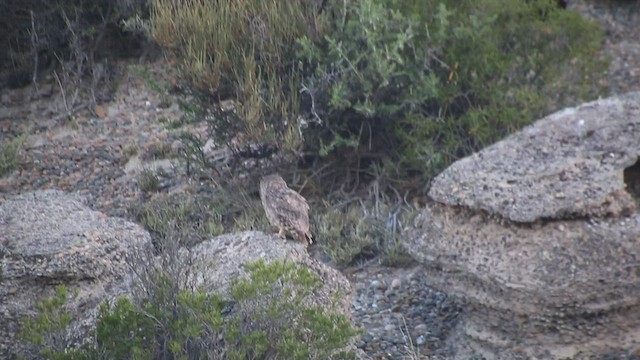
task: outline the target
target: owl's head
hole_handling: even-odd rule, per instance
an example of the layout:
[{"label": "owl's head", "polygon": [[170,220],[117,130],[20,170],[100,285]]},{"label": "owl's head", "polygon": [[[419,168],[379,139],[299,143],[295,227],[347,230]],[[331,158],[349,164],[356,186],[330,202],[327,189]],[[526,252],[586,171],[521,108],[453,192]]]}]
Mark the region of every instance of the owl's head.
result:
[{"label": "owl's head", "polygon": [[260,182],[262,186],[267,184],[270,185],[278,185],[285,186],[286,188],[287,185],[283,178],[278,174],[271,174],[269,175],[263,176]]}]

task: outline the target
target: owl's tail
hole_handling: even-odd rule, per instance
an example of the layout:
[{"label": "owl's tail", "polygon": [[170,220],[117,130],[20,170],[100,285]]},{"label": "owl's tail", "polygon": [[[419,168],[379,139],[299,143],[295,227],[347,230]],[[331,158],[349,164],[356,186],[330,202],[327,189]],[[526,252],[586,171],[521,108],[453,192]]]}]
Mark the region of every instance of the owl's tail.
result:
[{"label": "owl's tail", "polygon": [[305,233],[304,236],[307,243],[309,245],[313,244],[313,238],[311,234],[309,233]]}]

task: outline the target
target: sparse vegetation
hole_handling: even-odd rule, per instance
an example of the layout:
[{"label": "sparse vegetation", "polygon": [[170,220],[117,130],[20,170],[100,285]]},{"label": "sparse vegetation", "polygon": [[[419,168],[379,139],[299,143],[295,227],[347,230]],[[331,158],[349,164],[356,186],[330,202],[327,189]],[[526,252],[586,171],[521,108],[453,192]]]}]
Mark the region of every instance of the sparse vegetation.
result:
[{"label": "sparse vegetation", "polygon": [[142,204],[132,207],[129,212],[152,234],[157,247],[163,247],[166,242],[176,242],[183,246],[191,246],[200,242],[208,237],[221,234],[224,230],[223,215],[226,210],[223,206],[216,204],[205,199],[197,199],[191,196],[177,195],[170,196],[157,196]]},{"label": "sparse vegetation", "polygon": [[137,177],[137,181],[139,188],[143,191],[147,193],[151,193],[156,192],[160,189],[160,179],[158,174],[153,170],[149,169],[145,169],[140,172]]},{"label": "sparse vegetation", "polygon": [[156,160],[159,159],[166,159],[172,157],[173,153],[171,146],[171,144],[166,141],[158,141],[149,145],[146,149],[143,155],[143,158]]},{"label": "sparse vegetation", "polygon": [[324,253],[328,255],[336,265],[343,267],[350,264],[357,257],[371,258],[377,254],[376,248],[378,243],[383,235],[384,229],[380,226],[381,224],[374,219],[364,216],[362,209],[357,206],[351,206],[346,209],[330,208],[325,212],[317,215],[313,217],[312,227],[312,232],[317,239]]},{"label": "sparse vegetation", "polygon": [[35,309],[37,313],[35,318],[25,318],[22,322],[21,329],[18,338],[41,348],[41,353],[45,358],[52,359],[59,359],[64,352],[66,345],[64,341],[64,332],[67,327],[72,321],[72,314],[65,308],[71,296],[65,287],[60,285],[55,288],[55,293],[52,297],[43,299],[36,304]]},{"label": "sparse vegetation", "polygon": [[348,319],[331,306],[310,305],[309,300],[322,284],[311,272],[294,264],[280,261],[269,264],[260,261],[247,266],[249,278],[237,280],[231,288],[232,299],[225,301],[219,295],[183,289],[176,290],[167,277],[157,277],[152,297],[134,300],[123,297],[101,306],[96,331],[95,347],[65,351],[42,341],[41,336],[51,330],[62,331],[70,323],[71,317],[65,313],[51,317],[52,311],[63,306],[67,298],[66,290],[61,287],[54,298],[43,301],[36,320],[26,319],[24,329],[31,333],[23,339],[43,348],[42,354],[51,359],[204,359],[245,359],[249,358],[272,359],[352,359],[355,355],[346,348],[358,333],[351,325]]},{"label": "sparse vegetation", "polygon": [[237,231],[260,230],[265,231],[270,228],[269,224],[263,209],[260,199],[255,197],[251,197],[247,194],[243,192],[238,192],[235,197],[237,204],[242,207],[242,211],[236,216],[234,216],[233,225],[230,231],[237,232]]},{"label": "sparse vegetation", "polygon": [[138,148],[136,144],[130,144],[124,148],[124,153],[127,158],[130,158],[136,156],[138,153]]},{"label": "sparse vegetation", "polygon": [[401,266],[409,264],[411,260],[410,256],[400,247],[400,239],[407,220],[411,218],[412,213],[407,207],[399,206],[392,208],[382,201],[371,204],[363,202],[341,206],[330,206],[326,203],[324,208],[316,208],[312,220],[312,231],[324,253],[328,255],[337,266],[342,267],[361,261],[379,257],[382,263],[392,266]]},{"label": "sparse vegetation", "polygon": [[158,107],[163,108],[170,106],[171,102],[168,95],[169,90],[169,86],[167,83],[163,83],[159,82],[153,77],[148,68],[140,65],[130,65],[129,70],[134,74],[141,77],[145,82],[146,86],[159,96],[160,100]]},{"label": "sparse vegetation", "polygon": [[273,143],[286,139],[286,143],[281,143],[283,149],[289,150],[297,148],[301,141],[297,127],[299,73],[295,59],[295,41],[303,35],[322,32],[316,17],[317,10],[314,1],[273,2],[256,1],[189,2],[178,4],[168,0],[152,0],[151,5],[151,16],[149,27],[152,38],[165,47],[174,51],[183,76],[199,90],[214,95],[214,100],[205,95],[201,101],[208,103],[215,100],[237,99],[238,106],[234,112],[241,121],[226,122],[224,117],[214,118],[212,129],[217,138],[230,138],[242,134],[244,144],[267,141]]},{"label": "sparse vegetation", "polygon": [[16,167],[19,161],[19,151],[22,146],[26,140],[27,136],[26,135],[22,135],[9,140],[3,140],[0,144],[0,177],[5,175]]},{"label": "sparse vegetation", "polygon": [[37,95],[41,80],[52,75],[62,96],[62,101],[67,116],[87,107],[91,108],[109,98],[115,89],[114,81],[115,65],[111,59],[139,55],[141,46],[145,39],[132,33],[124,33],[119,23],[123,17],[144,15],[144,0],[108,1],[98,1],[88,2],[76,0],[52,1],[33,0],[3,2],[0,14],[0,28],[4,29],[0,35],[0,43],[5,51],[0,52],[0,70],[8,72],[8,77],[1,79],[4,85],[16,88],[32,85]]}]

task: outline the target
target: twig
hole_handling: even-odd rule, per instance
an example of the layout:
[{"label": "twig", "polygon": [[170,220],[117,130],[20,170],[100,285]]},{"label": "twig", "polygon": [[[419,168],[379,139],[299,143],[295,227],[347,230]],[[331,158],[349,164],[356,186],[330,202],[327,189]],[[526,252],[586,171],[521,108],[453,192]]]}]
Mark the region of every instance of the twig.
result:
[{"label": "twig", "polygon": [[57,116],[51,119],[55,122],[57,122],[65,118],[67,118],[79,111],[80,111],[89,107],[89,104],[82,104],[70,110],[68,110],[63,114]]},{"label": "twig", "polygon": [[316,111],[315,100],[313,94],[309,88],[305,85],[303,83],[303,86],[301,90],[300,88],[300,93],[308,93],[311,99],[311,112],[316,120],[316,124],[322,125],[322,120]]},{"label": "twig", "polygon": [[418,348],[414,346],[406,321],[404,316],[402,316],[403,326],[404,324],[404,329],[400,326],[400,330],[403,335],[405,339],[406,347],[408,347],[407,351],[409,352],[409,356],[413,359],[419,359],[420,355],[420,352]]},{"label": "twig", "polygon": [[32,9],[30,12],[31,22],[31,38],[30,36],[34,60],[34,66],[32,78],[32,82],[38,96],[40,95],[38,86],[37,82],[38,74],[39,61],[38,48],[38,37],[35,26],[35,17]]},{"label": "twig", "polygon": [[57,71],[54,71],[54,76],[58,84],[63,98],[63,103],[68,114],[69,110],[70,112],[66,97],[66,94],[63,86],[57,73]]}]

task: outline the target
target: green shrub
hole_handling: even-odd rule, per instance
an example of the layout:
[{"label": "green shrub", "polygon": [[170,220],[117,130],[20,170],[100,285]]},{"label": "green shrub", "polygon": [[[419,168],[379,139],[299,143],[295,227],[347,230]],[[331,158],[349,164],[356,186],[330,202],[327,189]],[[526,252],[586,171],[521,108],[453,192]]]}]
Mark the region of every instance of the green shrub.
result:
[{"label": "green shrub", "polygon": [[160,188],[160,175],[155,170],[149,169],[144,169],[136,176],[137,183],[139,187],[143,192],[148,193],[157,192]]},{"label": "green shrub", "polygon": [[274,262],[270,264],[259,261],[246,267],[250,274],[250,279],[236,281],[232,288],[232,296],[242,317],[234,320],[228,338],[233,347],[229,357],[233,359],[257,358],[313,359],[352,358],[353,354],[335,351],[348,345],[351,338],[357,334],[345,316],[334,312],[334,308],[308,304],[310,296],[322,286],[320,280],[308,270],[288,262]]},{"label": "green shrub", "polygon": [[379,157],[377,163],[386,162],[404,170],[400,176],[417,173],[427,180],[456,160],[484,147],[564,104],[595,97],[600,91],[597,84],[604,67],[595,59],[602,34],[594,24],[582,18],[576,13],[558,8],[553,0],[364,0],[345,2],[345,11],[337,9],[324,43],[299,39],[299,55],[305,66],[305,84],[313,98],[314,110],[324,123],[310,139],[319,139],[313,146],[322,155],[346,151]]},{"label": "green shrub", "polygon": [[[209,295],[201,292],[181,291],[173,297],[166,287],[157,294],[168,295],[150,299],[145,299],[141,305],[136,305],[131,299],[119,298],[113,305],[106,303],[102,305],[96,331],[97,348],[105,359],[155,359],[159,358],[178,359],[189,359],[212,358],[206,354],[216,351],[216,346],[221,346],[216,341],[216,334],[220,332],[223,324],[222,313],[224,302],[216,295]],[[124,338],[121,334],[128,334]]]},{"label": "green shrub", "polygon": [[[47,358],[58,359],[216,359],[224,358],[235,359],[259,358],[266,359],[346,359],[355,357],[351,352],[343,350],[358,332],[354,330],[346,317],[336,312],[332,306],[322,307],[310,304],[309,300],[322,284],[318,278],[309,271],[291,263],[280,261],[269,264],[260,261],[247,266],[249,278],[236,281],[231,288],[232,302],[225,302],[218,295],[189,290],[174,291],[173,286],[166,277],[159,277],[152,297],[137,302],[127,298],[120,298],[113,303],[105,303],[101,306],[95,334],[96,338],[95,348],[84,348],[66,352],[50,348],[36,337],[26,338],[33,343],[45,346],[43,353]],[[65,328],[71,318],[62,321],[41,314],[51,314],[49,307],[40,310],[37,323],[41,333]],[[47,302],[53,302],[56,308],[64,305],[67,293],[62,293]]]}]

